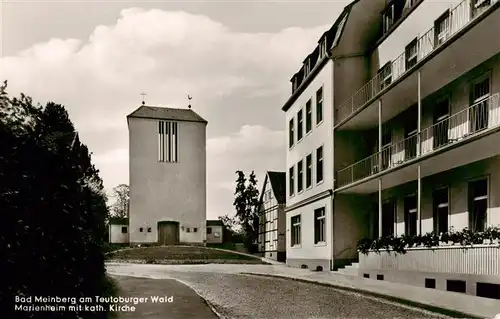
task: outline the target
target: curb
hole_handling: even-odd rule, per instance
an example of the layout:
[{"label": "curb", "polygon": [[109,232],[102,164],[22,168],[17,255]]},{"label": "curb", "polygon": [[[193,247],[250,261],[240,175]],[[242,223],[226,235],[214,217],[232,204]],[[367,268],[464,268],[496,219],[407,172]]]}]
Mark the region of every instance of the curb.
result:
[{"label": "curb", "polygon": [[205,303],[216,316],[221,319],[226,319],[223,315],[218,312],[213,304],[206,299],[200,295],[200,296]]},{"label": "curb", "polygon": [[309,279],[305,279],[280,275],[266,274],[259,273],[239,272],[243,275],[258,276],[270,278],[277,278],[305,283],[314,284],[326,287],[330,287],[349,292],[353,292],[374,297],[378,299],[382,299],[404,305],[424,310],[454,318],[481,319],[485,319],[482,317],[469,314],[454,310],[429,305],[406,299],[369,291],[358,288],[349,287],[327,283],[317,281]]}]

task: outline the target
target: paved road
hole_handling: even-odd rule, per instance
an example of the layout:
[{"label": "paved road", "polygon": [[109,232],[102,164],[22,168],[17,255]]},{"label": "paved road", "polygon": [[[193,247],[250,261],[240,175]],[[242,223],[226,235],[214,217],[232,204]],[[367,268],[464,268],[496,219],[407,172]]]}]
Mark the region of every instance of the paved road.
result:
[{"label": "paved road", "polygon": [[[261,319],[274,318],[293,319],[316,318],[424,318],[444,318],[439,315],[361,295],[357,293],[347,292],[333,288],[283,279],[237,274],[239,265],[232,268],[207,265],[203,267],[169,267],[156,265],[152,267],[130,266],[111,267],[110,271],[162,278],[173,278],[188,285],[193,288],[213,305],[217,311],[225,317],[238,319],[243,318]],[[166,290],[171,290],[167,285]]]}]

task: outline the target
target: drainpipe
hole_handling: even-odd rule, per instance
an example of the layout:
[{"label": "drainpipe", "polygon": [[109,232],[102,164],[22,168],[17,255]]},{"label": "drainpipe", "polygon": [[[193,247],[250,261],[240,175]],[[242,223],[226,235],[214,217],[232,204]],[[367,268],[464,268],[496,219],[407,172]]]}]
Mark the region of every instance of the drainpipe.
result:
[{"label": "drainpipe", "polygon": [[332,176],[332,181],[331,204],[331,225],[332,229],[331,234],[331,246],[332,244],[331,253],[331,271],[335,270],[334,269],[335,255],[335,230],[334,207],[334,192],[336,179],[335,176],[335,140],[334,142],[335,133],[334,129],[335,123],[335,102],[334,98],[335,94],[335,63],[336,59],[330,52],[326,52],[326,57],[332,61],[331,75],[332,77],[332,83],[331,90],[332,88],[331,100],[331,110],[332,114],[331,118],[332,122],[331,128],[332,136],[331,134],[332,142]]}]

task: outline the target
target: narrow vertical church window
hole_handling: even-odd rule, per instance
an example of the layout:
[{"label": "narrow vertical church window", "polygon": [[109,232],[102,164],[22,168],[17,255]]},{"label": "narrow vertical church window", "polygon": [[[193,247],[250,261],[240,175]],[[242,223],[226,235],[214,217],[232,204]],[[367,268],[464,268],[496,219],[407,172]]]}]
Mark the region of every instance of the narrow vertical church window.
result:
[{"label": "narrow vertical church window", "polygon": [[169,122],[165,122],[167,126],[167,130],[166,134],[167,148],[166,161],[169,162],[171,161],[171,143],[170,139],[171,133],[171,123]]},{"label": "narrow vertical church window", "polygon": [[163,121],[159,121],[158,130],[158,151],[159,149],[158,156],[158,161],[162,162],[164,160],[163,157],[164,152],[163,133]]},{"label": "narrow vertical church window", "polygon": [[172,123],[173,127],[172,141],[173,149],[173,153],[172,160],[173,162],[177,162],[178,161],[177,140],[177,135],[178,126],[176,122],[174,122]]},{"label": "narrow vertical church window", "polygon": [[178,126],[177,122],[160,121],[158,128],[159,135],[158,136],[158,161],[163,162],[178,162]]}]

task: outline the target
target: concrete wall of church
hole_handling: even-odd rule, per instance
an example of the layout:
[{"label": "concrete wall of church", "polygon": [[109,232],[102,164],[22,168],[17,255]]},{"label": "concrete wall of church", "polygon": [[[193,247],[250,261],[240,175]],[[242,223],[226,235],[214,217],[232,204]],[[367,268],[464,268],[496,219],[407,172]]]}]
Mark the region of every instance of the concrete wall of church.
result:
[{"label": "concrete wall of church", "polygon": [[178,121],[178,163],[158,162],[158,120],[135,118],[129,118],[129,145],[130,195],[130,243],[148,243],[157,242],[158,238],[157,223],[161,221],[179,221],[180,243],[203,243],[206,239],[206,125],[202,123]]}]

